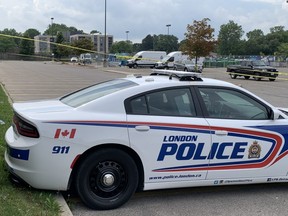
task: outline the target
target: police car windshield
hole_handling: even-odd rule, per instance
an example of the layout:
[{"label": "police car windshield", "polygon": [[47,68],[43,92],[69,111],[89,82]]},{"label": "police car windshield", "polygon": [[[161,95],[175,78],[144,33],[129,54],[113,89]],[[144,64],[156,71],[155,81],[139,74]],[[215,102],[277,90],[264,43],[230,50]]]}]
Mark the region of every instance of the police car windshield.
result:
[{"label": "police car windshield", "polygon": [[135,86],[137,85],[137,84],[131,81],[120,79],[117,79],[113,80],[97,84],[80,90],[65,96],[60,99],[60,101],[69,106],[74,107],[78,107],[91,101],[104,96],[120,90]]}]

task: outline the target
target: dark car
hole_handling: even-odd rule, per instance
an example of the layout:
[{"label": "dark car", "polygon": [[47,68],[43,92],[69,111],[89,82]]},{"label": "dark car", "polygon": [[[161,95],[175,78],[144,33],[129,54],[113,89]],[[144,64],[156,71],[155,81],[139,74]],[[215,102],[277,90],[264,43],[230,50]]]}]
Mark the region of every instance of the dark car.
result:
[{"label": "dark car", "polygon": [[227,71],[231,77],[232,79],[236,79],[239,75],[239,77],[244,76],[245,79],[249,79],[252,76],[255,80],[259,81],[263,78],[267,78],[271,81],[275,81],[275,80],[278,75],[278,70],[275,68],[266,65],[264,61],[260,60],[243,60],[245,61],[241,61],[239,65],[231,65],[227,66]]}]

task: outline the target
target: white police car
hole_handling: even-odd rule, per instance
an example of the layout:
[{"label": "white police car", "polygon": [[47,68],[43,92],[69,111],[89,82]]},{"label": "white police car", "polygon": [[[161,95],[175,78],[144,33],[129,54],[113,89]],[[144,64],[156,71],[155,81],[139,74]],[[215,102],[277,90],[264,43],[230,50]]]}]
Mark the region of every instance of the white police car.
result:
[{"label": "white police car", "polygon": [[23,180],[34,188],[54,190],[67,190],[74,184],[82,201],[91,208],[100,209],[112,209],[120,206],[130,199],[136,190],[145,190],[212,185],[238,184],[272,182],[288,182],[288,119],[287,112],[277,109],[253,94],[242,88],[226,82],[196,77],[195,73],[170,71],[155,71],[149,76],[131,76],[94,85],[67,95],[59,99],[34,102],[18,103],[13,104],[14,113],[13,125],[6,133],[7,150],[5,154],[5,160],[13,178]]}]

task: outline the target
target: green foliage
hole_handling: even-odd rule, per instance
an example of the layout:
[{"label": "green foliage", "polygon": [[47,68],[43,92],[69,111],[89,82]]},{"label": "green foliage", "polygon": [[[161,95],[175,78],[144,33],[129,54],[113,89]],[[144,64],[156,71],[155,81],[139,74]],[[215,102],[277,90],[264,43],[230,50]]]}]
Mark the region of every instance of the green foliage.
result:
[{"label": "green foliage", "polygon": [[84,34],[83,30],[78,30],[77,28],[73,27],[68,27],[64,24],[60,24],[54,23],[52,24],[50,24],[46,30],[45,30],[43,34],[46,35],[53,35],[55,36],[58,32],[62,32],[62,33],[66,32],[70,32],[70,35],[79,34]]},{"label": "green foliage", "polygon": [[242,54],[238,52],[241,50],[242,46],[241,39],[244,33],[241,26],[230,20],[228,24],[225,24],[221,25],[218,37],[218,50],[219,54],[224,55],[231,55]]},{"label": "green foliage", "polygon": [[288,57],[288,43],[282,43],[278,48],[276,53],[278,53],[276,54],[282,56],[286,58]]},{"label": "green foliage", "polygon": [[179,46],[178,45],[178,39],[176,36],[170,35],[164,35],[162,34],[158,35],[154,35],[152,37],[149,33],[142,41],[141,50],[150,50],[165,51],[168,53],[173,51],[178,50]]},{"label": "green foliage", "polygon": [[23,34],[23,36],[33,39],[34,37],[41,34],[37,29],[29,28],[31,29],[27,29]]},{"label": "green foliage", "polygon": [[[29,55],[33,55],[34,53],[34,42],[29,40],[22,39],[20,45],[20,54]],[[29,38],[25,36],[23,36],[26,38]]]},{"label": "green foliage", "polygon": [[[246,34],[247,38],[243,39],[244,32],[241,26],[231,20],[226,24],[221,25],[217,40],[217,51],[214,47],[216,43],[213,35],[214,29],[207,24],[210,19],[205,18],[201,21],[196,21],[191,25],[187,25],[187,31],[185,34],[185,39],[178,43],[178,38],[172,35],[147,35],[142,41],[142,43],[135,43],[123,41],[115,42],[110,50],[111,53],[126,52],[131,53],[135,53],[142,50],[159,50],[168,52],[179,50],[186,51],[191,57],[196,55],[205,56],[204,54],[208,52],[207,50],[214,51],[221,55],[273,55],[283,53],[283,49],[282,44],[288,43],[288,31],[282,26],[275,26],[270,29],[270,33],[264,35],[263,31],[259,29],[252,30]],[[14,29],[6,28],[0,32],[0,46],[0,53],[18,53],[26,55],[34,55],[34,43],[32,39],[41,33],[37,30],[32,28],[26,30],[23,34],[18,32]],[[86,34],[82,31],[74,27],[68,27],[64,24],[53,23],[45,30],[44,35],[53,35],[55,38],[57,33],[56,43],[74,46],[85,50],[79,50],[71,48],[67,48],[67,46],[58,46],[52,45],[53,52],[57,58],[70,55],[78,55],[89,50],[93,50],[92,42],[82,41],[70,43],[66,34],[68,31],[70,35],[79,34]],[[101,33],[97,30],[93,30],[89,33]],[[62,35],[58,36],[59,31]],[[206,39],[211,36],[213,38]],[[193,47],[193,52],[190,48]]]},{"label": "green foliage", "polygon": [[140,43],[134,43],[133,46],[133,52],[136,53],[142,50],[142,44]]},{"label": "green foliage", "polygon": [[[72,53],[72,54],[77,55],[79,55],[84,52],[87,52],[87,50],[92,50],[93,48],[93,44],[91,40],[85,38],[83,39],[82,39],[74,41],[73,42],[71,45],[74,47],[81,48],[79,49],[74,49]],[[82,49],[84,50],[81,50]]]},{"label": "green foliage", "polygon": [[93,30],[89,33],[92,34],[98,33],[101,34],[101,32],[97,30]]},{"label": "green foliage", "polygon": [[[20,43],[20,51],[19,49],[20,54],[29,55],[33,55],[34,53],[34,41],[29,39],[35,39],[33,38],[41,33],[38,30],[34,29],[27,29],[23,34],[23,38]],[[28,39],[24,39],[25,38],[26,38]]]},{"label": "green foliage", "polygon": [[208,22],[211,19],[205,18],[203,20],[199,21],[194,20],[193,25],[187,25],[187,33],[185,33],[186,40],[183,42],[181,47],[180,48],[183,53],[190,56],[192,58],[196,57],[196,64],[197,62],[197,58],[203,56],[208,56],[210,52],[214,50],[216,43],[216,42],[213,38],[213,34],[214,30],[209,24],[208,26]]},{"label": "green foliage", "polygon": [[13,114],[8,98],[3,90],[0,85],[0,102],[1,106],[0,113],[0,119],[6,123],[0,125],[0,204],[0,216],[35,216],[44,215],[49,216],[60,215],[60,209],[58,204],[52,194],[48,192],[42,192],[25,187],[17,187],[13,185],[8,179],[8,173],[5,168],[4,159],[4,153],[6,148],[5,143],[5,133],[10,126]]},{"label": "green foliage", "polygon": [[156,39],[156,35],[152,36],[150,34],[146,36],[142,41],[141,49],[144,50],[148,51],[149,50],[154,50],[154,43]]},{"label": "green foliage", "polygon": [[0,31],[1,34],[8,35],[6,36],[0,36],[0,52],[4,52],[2,53],[9,52],[17,52],[20,44],[20,39],[14,38],[8,36],[21,36],[19,32],[18,34],[15,29],[7,29],[7,28],[2,31]]},{"label": "green foliage", "polygon": [[133,51],[133,46],[131,42],[129,41],[121,41],[117,42],[114,42],[111,48],[110,52],[113,53],[132,53]]},{"label": "green foliage", "polygon": [[54,42],[58,43],[56,44],[53,44],[53,49],[54,57],[58,59],[62,58],[63,56],[67,56],[71,53],[71,49],[64,46],[56,45],[59,44],[63,44],[61,45],[65,44],[68,45],[67,42],[66,43],[63,35],[62,32],[58,32],[57,34],[56,41]]},{"label": "green foliage", "polygon": [[264,53],[267,54],[274,55],[275,52],[277,52],[279,45],[280,47],[282,43],[288,43],[288,31],[284,31],[284,27],[282,26],[276,26],[272,28],[270,28],[270,33],[268,33],[265,37],[265,43],[267,48]]},{"label": "green foliage", "polygon": [[156,40],[154,46],[154,50],[166,51],[168,53],[173,51],[177,51],[179,47],[178,44],[178,38],[176,36],[170,35],[165,35],[161,34],[155,37]]},{"label": "green foliage", "polygon": [[248,39],[245,43],[245,51],[246,53],[250,53],[250,55],[258,55],[262,52],[264,52],[265,48],[265,37],[263,31],[259,29],[255,29],[255,30],[248,32],[246,35]]}]

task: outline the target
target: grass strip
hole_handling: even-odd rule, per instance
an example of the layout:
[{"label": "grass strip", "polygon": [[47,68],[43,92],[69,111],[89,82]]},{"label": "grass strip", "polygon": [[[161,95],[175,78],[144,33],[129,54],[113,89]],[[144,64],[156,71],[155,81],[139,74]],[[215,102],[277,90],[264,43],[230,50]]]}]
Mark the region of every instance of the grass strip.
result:
[{"label": "grass strip", "polygon": [[[5,134],[6,130],[10,127],[13,114],[12,108],[8,98],[4,90],[2,84],[0,87],[0,152],[0,215],[4,216],[55,216],[60,215],[60,207],[57,202],[52,192],[36,190],[29,187],[17,186],[11,183],[8,177],[9,175],[6,169],[4,159],[4,153],[6,148],[5,139]],[[1,124],[2,120],[5,124]]]}]

